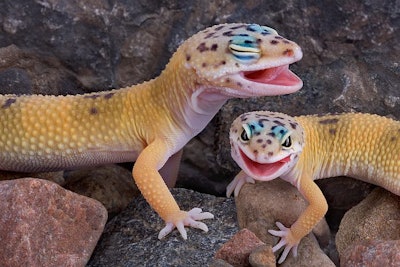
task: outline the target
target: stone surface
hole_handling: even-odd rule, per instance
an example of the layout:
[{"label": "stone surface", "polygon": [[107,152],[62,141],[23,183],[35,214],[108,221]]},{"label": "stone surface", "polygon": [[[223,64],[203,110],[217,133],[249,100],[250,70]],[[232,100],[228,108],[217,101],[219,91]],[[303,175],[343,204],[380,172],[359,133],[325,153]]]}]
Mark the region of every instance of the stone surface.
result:
[{"label": "stone surface", "polygon": [[188,238],[185,242],[176,230],[160,241],[157,237],[158,233],[164,226],[163,222],[142,197],[136,199],[128,205],[127,209],[107,223],[105,230],[88,265],[92,267],[111,266],[204,266],[210,264],[216,251],[238,231],[236,219],[234,200],[207,195],[180,188],[170,190],[180,206],[184,211],[196,207],[200,207],[205,211],[213,213],[216,218],[204,221],[210,230],[206,233],[197,229],[188,228]]},{"label": "stone surface", "polygon": [[400,197],[390,193],[383,189],[377,188],[364,200],[346,213],[341,223],[336,236],[336,245],[341,258],[343,254],[353,243],[357,243],[369,240],[400,240]]},{"label": "stone surface", "polygon": [[253,233],[247,229],[242,229],[237,233],[216,252],[215,257],[217,259],[221,259],[225,261],[234,266],[244,266],[242,267],[250,266],[249,257],[252,251],[265,244]]},{"label": "stone surface", "polygon": [[[276,229],[275,222],[279,221],[288,227],[294,223],[305,209],[307,204],[297,189],[288,183],[279,179],[276,179],[268,182],[261,182],[254,184],[247,184],[243,186],[239,195],[236,199],[238,222],[241,228],[247,228],[256,234],[265,244],[273,246],[280,240],[267,232],[270,229]],[[294,259],[291,252],[285,262],[286,266],[297,266],[303,264],[306,266],[314,266],[318,262],[323,262],[329,266],[334,265],[320,248],[312,234],[303,238],[300,243],[298,257]],[[325,242],[330,235],[328,227],[319,225],[319,229],[326,229],[319,232]],[[323,219],[319,224],[327,224]]]},{"label": "stone surface", "polygon": [[0,259],[0,266],[85,266],[101,234],[107,219],[107,213],[105,209],[98,201],[70,192],[51,182],[39,179],[27,178],[0,182],[0,204],[1,208],[0,223],[0,244],[1,248]]},{"label": "stone surface", "polygon": [[140,194],[140,193],[133,180],[131,171],[117,165],[107,165],[105,166],[100,166],[95,168],[71,171],[67,172],[65,176],[66,181],[65,188],[77,193],[100,201],[106,208],[110,218],[123,211],[132,199]]},{"label": "stone surface", "polygon": [[343,267],[370,266],[377,266],[394,267],[399,266],[400,260],[400,240],[392,240],[384,241],[378,240],[376,241],[366,241],[359,243],[354,244],[346,250],[341,258],[341,265],[339,265]]},{"label": "stone surface", "polygon": [[275,256],[272,250],[272,246],[263,245],[253,250],[249,256],[249,260],[250,266],[255,267],[272,267],[276,266],[276,261]]},{"label": "stone surface", "polygon": [[57,183],[57,184],[62,186],[65,184],[64,173],[63,171],[53,172],[30,173],[8,172],[10,171],[0,171],[0,181],[6,180],[10,180],[29,177],[32,178],[37,178],[51,181]]}]

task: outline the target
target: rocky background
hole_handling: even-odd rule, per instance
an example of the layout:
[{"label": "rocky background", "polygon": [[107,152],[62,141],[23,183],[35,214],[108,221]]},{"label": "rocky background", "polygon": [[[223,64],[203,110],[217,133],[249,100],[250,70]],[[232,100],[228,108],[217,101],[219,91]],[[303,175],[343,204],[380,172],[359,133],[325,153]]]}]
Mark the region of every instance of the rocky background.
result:
[{"label": "rocky background", "polygon": [[[143,1],[109,0],[86,0],[82,1],[48,0],[25,1],[19,0],[2,0],[0,4],[0,93],[75,94],[117,88],[139,83],[157,76],[179,44],[196,32],[214,24],[229,22],[257,23],[275,28],[282,35],[298,43],[303,48],[304,58],[291,68],[304,80],[304,88],[293,95],[252,99],[236,99],[228,102],[205,130],[185,147],[178,186],[217,196],[209,202],[211,210],[216,201],[230,206],[229,210],[235,210],[235,204],[222,197],[227,184],[238,171],[229,154],[228,131],[230,123],[238,115],[246,111],[261,109],[286,112],[291,115],[358,111],[374,113],[400,119],[400,4],[397,0],[333,1],[303,0],[299,1],[223,0],[206,1],[150,0]],[[209,256],[193,257],[190,262],[184,260],[201,249],[199,243],[183,245],[178,235],[162,244],[155,237],[162,224],[140,233],[133,234],[130,226],[117,216],[109,223],[90,263],[91,266],[129,266],[141,265],[164,266],[205,266],[221,244],[214,241],[203,241]],[[68,173],[64,175],[66,188],[99,199],[108,209],[110,218],[119,213],[137,193],[129,177],[129,164],[126,169],[115,166],[107,166],[100,173]],[[328,224],[335,235],[344,212],[368,195],[373,186],[342,177],[319,182],[331,206],[327,216]],[[399,247],[400,218],[393,215],[391,224],[397,231],[396,244],[360,245],[355,253],[346,253],[355,257],[372,246],[387,252],[387,247]],[[253,230],[263,242],[262,226],[240,220],[241,212],[238,206],[239,225]],[[337,265],[339,260],[332,243],[333,237],[328,238],[326,246],[331,259]],[[222,234],[214,240],[227,241],[234,231],[229,226],[226,235]],[[130,235],[142,236],[142,248],[131,239]],[[168,257],[181,258],[181,262],[172,264]],[[205,235],[189,229],[189,235]],[[134,250],[121,248],[132,244],[136,245]],[[187,249],[182,252],[173,252],[177,247]],[[32,183],[29,179],[25,186],[32,189]],[[223,226],[226,221],[218,219],[217,224]],[[128,251],[123,257],[115,252]],[[191,196],[198,193],[183,191]],[[188,196],[189,207],[193,199]],[[214,264],[226,264],[217,260]],[[0,226],[1,231],[10,231]],[[0,198],[10,197],[3,194]],[[244,210],[251,210],[247,205]],[[131,211],[130,216],[137,214]]]}]

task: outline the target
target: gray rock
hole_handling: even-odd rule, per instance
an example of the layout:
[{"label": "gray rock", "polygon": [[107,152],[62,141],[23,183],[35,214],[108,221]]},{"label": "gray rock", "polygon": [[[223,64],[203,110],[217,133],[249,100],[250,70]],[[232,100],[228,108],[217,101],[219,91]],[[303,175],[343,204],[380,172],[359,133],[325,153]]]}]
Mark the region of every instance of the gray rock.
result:
[{"label": "gray rock", "polygon": [[171,189],[173,195],[182,209],[187,210],[197,207],[214,214],[215,219],[204,220],[210,230],[207,234],[197,229],[188,229],[188,240],[184,241],[176,230],[162,240],[157,239],[158,232],[165,226],[163,222],[141,196],[128,205],[128,208],[108,223],[88,265],[92,267],[112,266],[206,266],[211,263],[213,257],[218,248],[235,234],[238,230],[235,207],[233,199],[219,198],[214,196],[202,194],[184,189]]}]

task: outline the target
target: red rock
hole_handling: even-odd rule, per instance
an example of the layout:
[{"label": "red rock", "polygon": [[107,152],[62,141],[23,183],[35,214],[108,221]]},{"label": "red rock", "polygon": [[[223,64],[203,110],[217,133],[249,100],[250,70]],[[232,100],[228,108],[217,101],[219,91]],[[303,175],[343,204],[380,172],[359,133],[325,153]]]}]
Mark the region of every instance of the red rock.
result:
[{"label": "red rock", "polygon": [[215,256],[216,259],[221,259],[225,261],[234,266],[250,266],[248,258],[251,252],[256,248],[265,244],[253,233],[247,229],[242,229],[236,234],[218,250]]},{"label": "red rock", "polygon": [[107,219],[107,211],[98,201],[70,192],[51,182],[39,179],[24,178],[20,179],[0,182],[0,208],[1,212],[0,219],[0,266],[85,266],[101,234]]},{"label": "red rock", "polygon": [[379,266],[392,267],[399,266],[400,260],[400,240],[394,240],[384,241],[367,241],[356,244],[354,244],[346,249],[341,258],[341,267],[367,266]]}]

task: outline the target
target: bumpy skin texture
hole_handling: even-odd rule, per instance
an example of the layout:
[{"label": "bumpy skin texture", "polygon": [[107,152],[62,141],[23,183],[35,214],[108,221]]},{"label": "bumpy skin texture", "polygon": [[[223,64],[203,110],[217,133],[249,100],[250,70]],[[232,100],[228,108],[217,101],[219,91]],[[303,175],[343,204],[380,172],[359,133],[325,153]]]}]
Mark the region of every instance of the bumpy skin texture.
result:
[{"label": "bumpy skin texture", "polygon": [[299,241],[320,221],[327,211],[327,203],[321,191],[313,181],[317,179],[344,175],[380,186],[400,196],[400,122],[376,115],[357,113],[348,113],[336,115],[291,117],[285,114],[266,111],[257,111],[243,114],[233,122],[230,130],[231,154],[242,170],[227,188],[227,196],[234,191],[236,196],[239,192],[241,187],[245,182],[254,182],[254,180],[267,181],[280,177],[296,186],[310,204],[291,227],[287,228],[277,221],[279,231],[269,230],[271,234],[281,237],[280,242],[273,248],[274,252],[286,246],[278,263],[283,263],[291,248],[296,255]]},{"label": "bumpy skin texture", "polygon": [[130,87],[104,92],[72,96],[48,96],[34,95],[30,96],[4,95],[0,96],[0,169],[9,171],[34,172],[52,171],[108,163],[136,161],[133,170],[133,177],[143,195],[155,211],[166,221],[167,225],[160,233],[160,239],[176,227],[186,239],[185,225],[207,230],[207,226],[203,223],[195,221],[214,217],[209,213],[202,213],[200,209],[194,209],[189,212],[181,211],[168,189],[167,185],[174,186],[182,147],[194,136],[200,132],[229,98],[236,97],[249,97],[293,93],[302,87],[302,81],[288,69],[288,65],[301,59],[302,53],[298,45],[279,36],[274,29],[253,24],[226,24],[211,27],[194,35],[180,46],[160,76],[150,81]]}]

